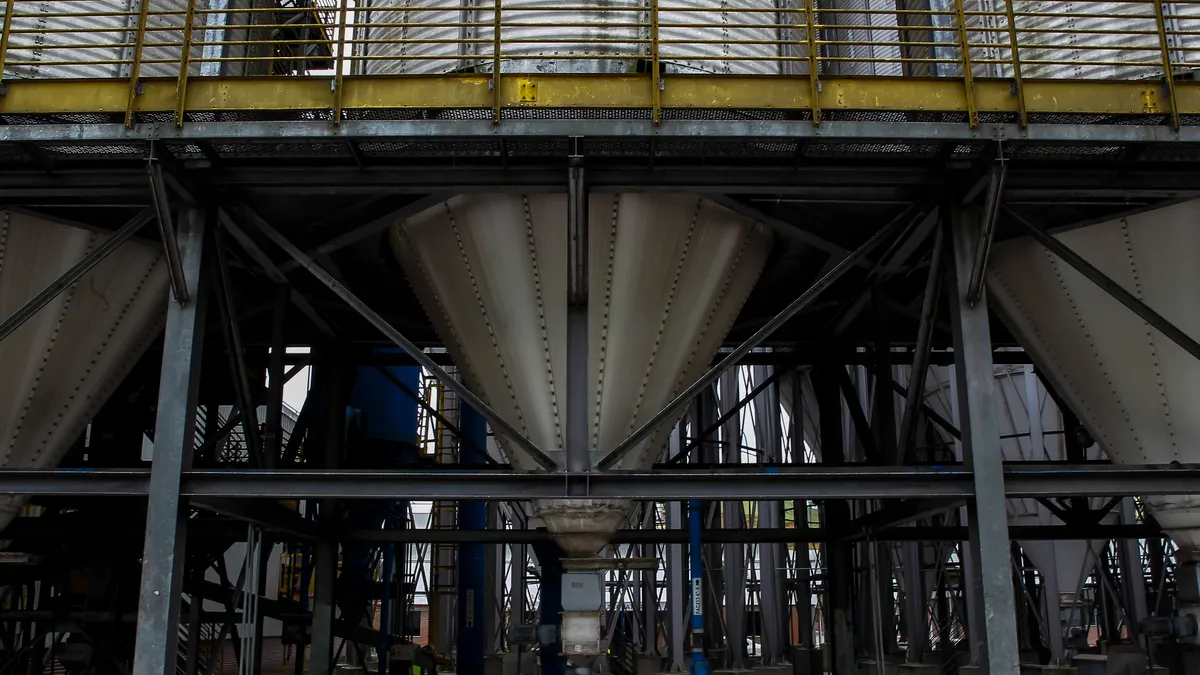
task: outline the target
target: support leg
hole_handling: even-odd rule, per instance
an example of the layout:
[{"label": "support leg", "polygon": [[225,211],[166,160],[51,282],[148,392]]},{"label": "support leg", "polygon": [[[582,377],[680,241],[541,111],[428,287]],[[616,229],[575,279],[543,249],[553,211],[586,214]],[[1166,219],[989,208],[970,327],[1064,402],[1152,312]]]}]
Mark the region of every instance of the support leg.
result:
[{"label": "support leg", "polygon": [[205,287],[201,282],[204,241],[204,215],[198,208],[189,208],[181,220],[178,233],[183,275],[188,287],[196,289],[195,296],[181,304],[168,300],[162,369],[156,421],[134,659],[134,675],[162,675],[176,671],[186,525],[186,502],[180,497],[181,475],[191,461],[204,329]]},{"label": "support leg", "polygon": [[[854,645],[852,593],[853,567],[850,545],[833,534],[848,529],[850,520],[849,503],[843,500],[826,500],[822,507],[822,525],[831,536],[824,542],[825,569],[826,647],[829,651],[833,675],[857,675],[857,662]],[[813,373],[813,384],[819,408],[822,462],[827,465],[839,465],[844,463],[842,406],[836,374],[825,368]]]},{"label": "support leg", "polygon": [[975,578],[977,587],[970,590],[982,598],[983,625],[977,633],[984,637],[981,664],[986,675],[1019,675],[1018,650],[1002,460],[998,427],[986,297],[972,304],[967,297],[974,256],[983,232],[978,213],[952,204],[948,214],[955,265],[950,276],[954,342],[960,406],[960,426],[964,440],[964,462],[972,470],[975,496],[968,506],[968,522],[973,563],[978,574]]},{"label": "support leg", "polygon": [[[322,541],[315,544],[315,557],[312,632],[311,675],[332,675],[334,663],[333,624],[335,613],[335,589],[337,577],[339,551],[337,542]],[[327,385],[323,393],[324,418],[321,428],[323,435],[321,439],[322,463],[326,468],[339,468],[342,458],[345,421],[345,409],[348,387],[343,351],[335,345],[330,347],[324,355],[323,368],[328,369]],[[333,530],[339,526],[340,508],[337,499],[321,499],[319,505],[318,520],[322,527]]]}]

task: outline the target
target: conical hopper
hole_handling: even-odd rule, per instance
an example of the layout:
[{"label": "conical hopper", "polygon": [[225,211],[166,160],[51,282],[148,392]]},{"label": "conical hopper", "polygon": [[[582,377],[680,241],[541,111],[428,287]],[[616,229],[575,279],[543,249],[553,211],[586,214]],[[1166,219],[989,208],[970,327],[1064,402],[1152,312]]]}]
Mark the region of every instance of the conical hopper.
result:
[{"label": "conical hopper", "polygon": [[[995,300],[995,308],[1041,370],[1116,464],[1145,464],[1194,463],[1200,460],[1200,417],[1194,414],[1195,401],[1200,400],[1200,363],[1086,278],[1028,237],[996,244],[989,267],[988,286]],[[1200,249],[1200,202],[1194,201],[1057,234],[1056,238],[1191,337],[1200,339],[1200,306],[1194,297],[1200,276],[1194,253]],[[1192,496],[1146,497],[1158,521],[1177,543],[1182,558],[1200,556],[1200,498]]]},{"label": "conical hopper", "polygon": [[[588,215],[588,435],[593,464],[705,372],[766,262],[773,236],[765,227],[696,196],[624,194],[591,196]],[[470,385],[496,412],[564,467],[568,291],[568,203],[565,195],[462,195],[408,219],[393,228],[394,249],[423,306]],[[631,503],[621,500],[539,500],[532,506],[569,555],[590,556],[603,547],[628,515]],[[648,468],[665,443],[669,425],[623,458],[616,469]],[[520,470],[540,469],[502,436],[500,443],[510,461]]]},{"label": "conical hopper", "polygon": [[[161,329],[169,282],[159,249],[128,240],[0,343],[0,371],[5,379],[0,391],[0,466],[19,470],[55,467]],[[107,234],[64,225],[17,212],[0,211],[0,320],[7,318],[106,240]],[[24,503],[24,497],[0,497],[0,529],[9,523]]]}]

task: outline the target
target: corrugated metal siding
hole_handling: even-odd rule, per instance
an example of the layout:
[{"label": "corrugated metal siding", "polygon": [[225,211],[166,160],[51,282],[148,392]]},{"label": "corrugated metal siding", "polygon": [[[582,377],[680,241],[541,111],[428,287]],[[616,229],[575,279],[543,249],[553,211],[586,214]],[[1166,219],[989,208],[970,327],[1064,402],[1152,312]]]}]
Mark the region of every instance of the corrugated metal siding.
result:
[{"label": "corrugated metal siding", "polygon": [[[127,77],[131,69],[141,4],[136,0],[17,0],[4,77],[23,78],[96,78]],[[187,0],[148,0],[150,4],[141,72],[141,77],[173,77],[178,75]],[[193,58],[202,58],[202,48],[196,47],[191,50]],[[203,30],[193,32],[193,41],[203,40]],[[199,63],[191,65],[189,73],[200,74]],[[196,0],[197,8],[207,8],[207,0]],[[200,25],[204,20],[198,17],[193,23]],[[158,12],[180,12],[159,16]],[[173,46],[154,46],[168,43]]]}]

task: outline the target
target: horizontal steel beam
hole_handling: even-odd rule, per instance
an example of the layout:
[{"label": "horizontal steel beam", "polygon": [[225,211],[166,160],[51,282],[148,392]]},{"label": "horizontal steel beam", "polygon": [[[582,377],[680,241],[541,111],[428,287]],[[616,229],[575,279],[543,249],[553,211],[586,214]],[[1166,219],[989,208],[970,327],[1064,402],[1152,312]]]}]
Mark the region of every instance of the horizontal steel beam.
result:
[{"label": "horizontal steel beam", "polygon": [[[98,540],[116,541],[122,538],[141,538],[144,523],[110,522],[102,527],[92,523],[74,523],[57,519],[24,517],[17,519],[3,530],[5,537],[15,541],[11,550],[41,552],[46,544],[54,550],[65,539],[89,544]],[[338,530],[331,538],[344,542],[408,543],[540,543],[553,539],[546,530],[480,530],[474,531],[420,528],[397,530],[363,529]],[[1093,524],[1080,527],[1063,525],[1010,527],[1011,537],[1018,540],[1058,540],[1144,538],[1162,535],[1159,529],[1147,524]],[[828,541],[833,534],[821,528],[746,528],[705,530],[702,539],[710,543],[779,543]],[[966,526],[918,526],[914,527],[888,527],[871,533],[871,539],[879,541],[964,541],[968,535]],[[200,518],[190,522],[189,539],[193,541],[237,541],[245,536],[245,524],[239,520]],[[655,530],[619,530],[612,536],[611,542],[626,544],[659,543],[687,543],[689,533],[683,529],[659,529]],[[299,534],[273,530],[273,538],[282,541],[303,541],[309,539]]]},{"label": "horizontal steel beam", "polygon": [[[833,352],[801,346],[797,348],[788,347],[769,352],[752,352],[739,359],[738,365],[765,365],[788,366],[825,365],[869,365],[877,363],[875,355],[866,351]],[[406,366],[417,365],[416,361],[405,353],[387,353],[360,358],[350,357],[349,366]],[[1032,363],[1026,352],[1006,349],[993,352],[993,362],[997,365],[1026,365]],[[911,365],[914,353],[905,346],[897,346],[885,356],[894,365]],[[935,351],[930,356],[929,365],[946,366],[954,364],[953,351]],[[427,355],[438,364],[444,366],[456,365],[448,352],[432,352]],[[299,354],[288,354],[284,362],[289,365],[305,362],[307,356]],[[723,350],[710,364],[715,366],[728,352]]]},{"label": "horizontal steel beam", "polygon": [[[765,470],[737,470],[569,473],[523,473],[499,471],[383,471],[257,470],[192,471],[184,473],[181,492],[188,497],[259,498],[263,499],[306,498],[413,499],[468,499],[521,501],[530,499],[599,498],[664,501],[700,498],[739,500],[786,499],[850,499],[916,497],[972,498],[972,474],[961,467],[925,467],[903,468],[849,466],[845,467],[782,467]],[[1200,495],[1200,466],[1043,465],[1005,467],[1005,486],[1008,497],[1152,495]],[[149,470],[0,470],[0,494],[79,496],[141,496],[148,493]]]},{"label": "horizontal steel beam", "polygon": [[656,126],[649,120],[559,119],[511,119],[496,125],[489,120],[344,120],[337,126],[324,122],[271,121],[197,122],[178,128],[172,123],[143,123],[127,129],[123,124],[52,124],[0,125],[0,142],[63,143],[127,142],[156,140],[201,141],[252,141],[271,142],[298,141],[342,143],[356,139],[475,139],[569,138],[614,139],[652,138],[695,141],[752,140],[760,144],[808,139],[851,142],[876,141],[967,142],[1002,140],[1037,143],[1200,143],[1200,127],[1184,127],[1175,132],[1165,125],[1107,124],[1032,124],[1023,129],[1017,124],[980,124],[976,129],[960,123],[857,121],[826,121],[816,127],[805,121],[735,120],[665,120]]},{"label": "horizontal steel beam", "polygon": [[[404,530],[357,530],[344,533],[341,540],[405,543],[484,543],[493,544],[516,543],[539,543],[553,539],[553,534],[542,530],[490,530],[478,531],[408,529]],[[1160,531],[1146,525],[1106,525],[1081,528],[1066,526],[1025,526],[1010,528],[1012,538],[1019,540],[1095,540],[1151,537],[1161,535]],[[828,541],[831,534],[822,528],[747,528],[734,530],[716,529],[703,531],[702,540],[708,543],[787,543]],[[969,535],[966,526],[941,527],[897,527],[873,533],[871,539],[878,541],[966,541]],[[615,533],[610,541],[620,544],[676,544],[689,542],[688,530],[670,529],[666,530],[622,530]]]},{"label": "horizontal steel beam", "polygon": [[208,77],[190,80],[186,89],[177,88],[175,78],[139,78],[137,98],[129,100],[127,79],[17,79],[6,82],[7,95],[0,98],[0,114],[145,113],[179,111],[185,114],[254,110],[324,112],[333,109],[406,112],[415,109],[476,111],[494,106],[519,112],[531,109],[611,109],[648,112],[653,108],[708,111],[764,110],[801,112],[816,108],[826,113],[822,125],[839,112],[879,112],[966,113],[970,111],[1015,115],[1020,111],[1035,115],[1030,126],[1037,123],[1036,113],[1087,115],[1162,115],[1173,108],[1178,115],[1199,113],[1197,83],[1181,79],[1172,86],[1177,95],[1165,96],[1163,88],[1138,81],[1027,80],[1020,96],[1014,96],[1008,79],[985,79],[974,82],[969,96],[956,78],[822,76],[822,86],[812,91],[806,78],[662,73],[658,90],[649,74],[507,74],[494,81],[488,73],[455,73],[436,76],[339,75],[336,90],[329,76],[266,77]]}]

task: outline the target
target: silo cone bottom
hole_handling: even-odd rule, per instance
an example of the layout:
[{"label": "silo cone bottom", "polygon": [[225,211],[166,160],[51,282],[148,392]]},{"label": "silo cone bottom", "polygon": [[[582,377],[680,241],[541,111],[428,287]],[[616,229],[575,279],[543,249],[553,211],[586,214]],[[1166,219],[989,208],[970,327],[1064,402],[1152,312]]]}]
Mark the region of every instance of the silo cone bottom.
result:
[{"label": "silo cone bottom", "polygon": [[631,502],[599,500],[541,500],[535,503],[535,515],[541,518],[567,558],[593,558],[610,542],[613,535],[624,523],[630,512],[632,506]]}]

